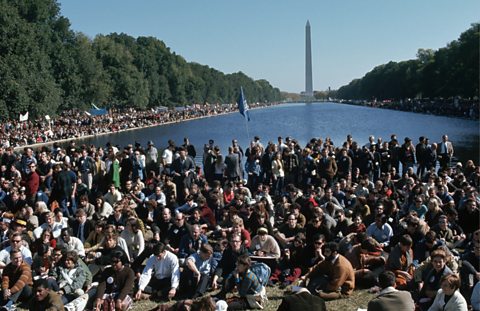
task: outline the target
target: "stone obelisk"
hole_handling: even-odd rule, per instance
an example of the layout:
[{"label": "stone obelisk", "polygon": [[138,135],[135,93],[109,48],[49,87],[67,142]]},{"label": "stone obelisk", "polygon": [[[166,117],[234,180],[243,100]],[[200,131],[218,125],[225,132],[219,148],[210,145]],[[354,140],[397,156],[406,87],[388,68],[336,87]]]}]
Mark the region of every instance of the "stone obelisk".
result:
[{"label": "stone obelisk", "polygon": [[312,71],[312,66],[311,45],[311,39],[310,24],[308,20],[307,19],[306,28],[306,46],[305,57],[306,55],[305,62],[305,94],[304,92],[305,97],[313,97],[313,92]]}]

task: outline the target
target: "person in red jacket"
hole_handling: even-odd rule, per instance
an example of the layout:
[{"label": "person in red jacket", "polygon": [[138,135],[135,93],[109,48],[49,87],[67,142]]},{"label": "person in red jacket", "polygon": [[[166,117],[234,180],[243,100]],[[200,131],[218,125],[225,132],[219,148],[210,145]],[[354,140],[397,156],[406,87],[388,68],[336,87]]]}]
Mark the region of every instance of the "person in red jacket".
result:
[{"label": "person in red jacket", "polygon": [[23,182],[25,186],[25,193],[27,198],[27,202],[30,206],[34,206],[35,201],[37,192],[39,188],[40,183],[40,179],[39,175],[36,171],[36,164],[32,162],[29,165],[30,172],[26,175],[23,181]]}]

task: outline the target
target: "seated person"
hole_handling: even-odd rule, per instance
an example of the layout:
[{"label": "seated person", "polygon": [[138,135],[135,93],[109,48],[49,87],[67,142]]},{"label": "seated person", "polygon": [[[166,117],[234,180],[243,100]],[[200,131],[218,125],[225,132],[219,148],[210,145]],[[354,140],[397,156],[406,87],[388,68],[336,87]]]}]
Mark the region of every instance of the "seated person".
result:
[{"label": "seated person", "polygon": [[123,253],[128,257],[123,248],[118,245],[118,236],[116,232],[110,232],[106,234],[104,240],[102,243],[102,247],[96,252],[92,252],[86,260],[89,264],[89,268],[93,275],[95,275],[107,265],[111,265],[112,259],[113,254],[118,251]]},{"label": "seated person", "polygon": [[239,217],[241,216],[235,215],[232,218],[232,227],[225,230],[229,234],[227,235],[237,234],[235,235],[240,235],[242,242],[245,246],[245,247],[249,248],[251,244],[251,237],[250,232],[245,229],[243,219]]},{"label": "seated person", "polygon": [[205,296],[201,298],[194,300],[191,299],[181,300],[173,304],[168,303],[160,304],[156,307],[149,311],[176,311],[180,310],[199,311],[208,311],[227,310],[227,306],[225,301],[218,301],[215,303],[211,296]]},{"label": "seated person", "polygon": [[83,266],[78,263],[78,254],[74,251],[67,251],[63,259],[63,264],[55,267],[53,274],[55,280],[51,282],[52,289],[62,296],[62,300],[65,305],[78,297],[84,294],[83,288],[87,280],[87,271],[85,271]]},{"label": "seated person", "polygon": [[276,240],[272,236],[268,235],[268,229],[264,227],[260,227],[257,231],[257,235],[253,237],[250,248],[250,253],[254,255],[260,257],[266,257],[276,259],[280,259],[280,248]]},{"label": "seated person", "polygon": [[351,263],[343,256],[338,253],[338,244],[334,242],[328,242],[324,247],[323,253],[325,259],[313,267],[311,271],[304,276],[304,280],[310,292],[317,293],[322,299],[337,299],[343,296],[349,296],[353,292],[355,285],[355,274]]},{"label": "seated person", "polygon": [[180,242],[184,235],[188,235],[189,231],[189,227],[186,223],[185,217],[183,213],[179,213],[174,216],[174,225],[170,226],[168,230],[165,234],[161,230],[162,238],[166,244],[168,250],[173,253],[179,255],[179,250]]},{"label": "seated person", "polygon": [[447,216],[443,215],[439,217],[438,222],[435,226],[432,227],[432,231],[436,232],[437,236],[440,240],[442,242],[449,248],[451,249],[454,247],[454,243],[455,243],[453,234],[452,230],[448,227],[448,221]]},{"label": "seated person", "polygon": [[33,296],[30,302],[29,311],[43,311],[47,310],[52,311],[64,311],[64,305],[60,296],[55,292],[49,288],[48,280],[44,279],[39,279],[34,282],[33,288]]},{"label": "seated person", "polygon": [[345,253],[345,257],[350,261],[355,272],[355,282],[357,287],[370,287],[376,285],[378,276],[382,272],[384,271],[385,259],[382,255],[384,254],[378,243],[372,237],[368,237],[360,243],[354,245],[350,250]]},{"label": "seated person", "polygon": [[[223,252],[221,260],[219,261],[214,273],[212,280],[212,289],[218,289],[218,282],[221,277],[224,280],[234,271],[238,257],[242,255],[249,254],[246,248],[243,244],[240,235],[231,235],[228,246]],[[217,295],[222,298],[225,296],[226,292],[221,293]],[[223,285],[223,290],[225,287]]]},{"label": "seated person", "polygon": [[14,304],[19,300],[30,298],[32,291],[31,287],[32,283],[32,275],[30,267],[31,266],[24,261],[21,251],[16,248],[10,251],[10,262],[5,267],[2,274],[2,287],[0,299],[0,305],[3,309],[10,310],[15,308]]},{"label": "seated person", "polygon": [[277,240],[281,246],[283,248],[291,246],[292,243],[298,233],[304,231],[302,227],[297,224],[297,219],[295,215],[291,213],[287,218],[287,223],[283,224],[278,230],[274,230],[274,236]]},{"label": "seated person", "polygon": [[115,251],[112,255],[112,266],[104,270],[100,279],[100,282],[97,289],[95,305],[96,306],[95,310],[99,311],[106,299],[113,299],[115,306],[115,310],[126,311],[131,307],[133,301],[131,297],[132,296],[135,278],[135,274],[131,268],[124,265],[128,262],[123,252]]},{"label": "seated person", "polygon": [[208,243],[207,237],[201,233],[202,231],[199,225],[194,225],[191,229],[191,231],[183,236],[180,241],[179,248],[178,256],[181,260],[181,262],[190,255],[199,251],[201,246]]},{"label": "seated person", "polygon": [[207,244],[202,244],[198,253],[196,252],[192,254],[186,259],[185,268],[181,275],[181,281],[182,287],[185,291],[187,297],[191,297],[194,299],[198,297],[203,296],[207,289],[209,283],[212,270],[213,260],[213,249],[211,245]]},{"label": "seated person", "polygon": [[386,269],[391,271],[395,274],[396,278],[396,287],[402,289],[406,289],[409,282],[412,281],[413,277],[412,262],[413,264],[413,252],[411,248],[413,243],[412,238],[406,234],[401,236],[399,242],[392,250],[387,260]]},{"label": "seated person", "polygon": [[387,216],[384,214],[377,214],[373,223],[369,225],[366,231],[367,235],[374,238],[380,245],[384,249],[389,246],[390,240],[393,235],[393,231],[391,227],[387,222]]},{"label": "seated person", "polygon": [[446,265],[447,259],[447,253],[442,249],[440,248],[432,252],[431,256],[431,262],[430,267],[424,270],[418,270],[415,272],[420,274],[420,280],[418,280],[418,275],[416,278],[417,285],[419,292],[419,304],[422,309],[428,309],[432,303],[434,298],[441,286],[441,278],[446,275],[453,274],[452,270]]},{"label": "seated person", "polygon": [[458,275],[454,274],[450,274],[448,275],[444,275],[441,279],[441,283],[440,288],[437,293],[433,302],[428,311],[467,311],[468,309],[467,303],[465,299],[459,290],[460,286],[460,279]]},{"label": "seated person", "polygon": [[395,290],[396,278],[394,273],[390,271],[384,271],[379,276],[379,285],[381,289],[377,296],[368,303],[368,311],[387,310],[393,308],[397,310],[415,310],[415,305],[411,295],[408,291]]},{"label": "seated person", "polygon": [[80,239],[76,238],[77,237],[72,236],[72,229],[70,228],[63,228],[61,231],[61,235],[59,239],[59,243],[58,243],[62,248],[66,248],[69,251],[75,251],[79,256],[84,257],[86,256],[83,244]]},{"label": "seated person", "polygon": [[85,242],[84,241],[85,252],[88,253],[92,251],[96,251],[100,246],[102,241],[104,240],[105,234],[104,230],[106,223],[105,221],[101,220],[99,220],[95,225],[95,229],[91,231],[87,238]]},{"label": "seated person", "polygon": [[25,262],[30,265],[32,264],[32,253],[28,247],[28,243],[24,240],[22,234],[18,232],[14,232],[9,236],[10,245],[4,248],[0,252],[0,269],[4,269],[6,265],[8,265],[11,261],[11,250],[18,249],[22,255]]},{"label": "seated person", "polygon": [[180,275],[179,264],[177,256],[166,249],[166,246],[160,242],[154,246],[152,255],[148,259],[145,267],[140,277],[138,285],[138,290],[135,295],[135,299],[139,300],[146,297],[141,294],[144,292],[151,295],[153,294],[158,297],[162,297],[166,296],[170,299],[174,297],[176,294],[179,284]]},{"label": "seated person", "polygon": [[232,291],[235,286],[237,289],[240,297],[234,300],[230,300],[228,306],[228,310],[242,310],[246,308],[257,309],[263,309],[263,306],[266,299],[266,291],[264,286],[260,282],[256,274],[251,271],[250,268],[252,264],[250,257],[247,255],[241,255],[237,260],[237,266],[226,282],[226,292]]},{"label": "seated person", "polygon": [[126,243],[128,248],[128,253],[133,261],[144,249],[145,245],[144,235],[141,229],[138,221],[136,218],[130,217],[127,221],[126,225],[125,230],[122,231],[120,236],[124,239]]}]

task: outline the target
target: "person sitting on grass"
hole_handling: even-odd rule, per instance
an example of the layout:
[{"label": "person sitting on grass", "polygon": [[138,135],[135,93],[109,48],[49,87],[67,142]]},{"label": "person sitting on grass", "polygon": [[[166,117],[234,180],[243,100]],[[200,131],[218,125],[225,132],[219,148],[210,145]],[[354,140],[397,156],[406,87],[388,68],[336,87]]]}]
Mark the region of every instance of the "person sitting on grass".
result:
[{"label": "person sitting on grass", "polygon": [[188,257],[185,262],[185,267],[181,275],[181,284],[188,298],[193,296],[193,299],[202,296],[207,290],[212,270],[213,258],[213,249],[211,245],[207,244],[202,244],[199,250],[199,253],[195,252]]},{"label": "person sitting on grass", "polygon": [[[146,262],[146,265],[140,277],[138,285],[138,290],[135,295],[135,299],[139,300],[152,294],[160,298],[168,297],[169,299],[173,298],[176,294],[179,283],[180,276],[179,263],[177,256],[167,250],[165,244],[160,242],[154,246],[153,253]],[[148,295],[142,295],[144,291]]]},{"label": "person sitting on grass", "polygon": [[325,259],[314,266],[310,272],[303,277],[305,283],[310,292],[318,294],[321,298],[328,300],[337,299],[351,295],[355,287],[355,274],[351,263],[342,255],[338,254],[338,244],[334,242],[328,242],[324,247],[323,254]]},{"label": "person sitting on grass", "polygon": [[435,298],[433,302],[428,311],[467,311],[468,309],[467,303],[465,299],[459,290],[461,284],[459,275],[454,274],[450,274],[448,275],[444,275],[441,279],[441,283],[440,288],[436,294]]},{"label": "person sitting on grass", "polygon": [[405,291],[396,290],[396,278],[395,274],[391,271],[383,271],[379,276],[379,283],[381,290],[375,298],[371,300],[368,304],[368,311],[377,311],[400,310],[415,310],[415,305],[411,295],[409,292]]},{"label": "person sitting on grass", "polygon": [[10,251],[10,258],[11,262],[4,268],[2,275],[2,287],[0,299],[0,305],[3,306],[1,310],[14,310],[15,308],[14,304],[20,299],[31,296],[32,275],[30,266],[24,260],[21,252],[17,247]]},{"label": "person sitting on grass", "polygon": [[129,267],[124,265],[129,262],[128,261],[124,253],[116,250],[112,255],[112,266],[103,271],[96,295],[95,308],[96,311],[100,311],[102,305],[106,299],[114,301],[115,306],[115,310],[124,311],[128,310],[131,306],[133,301],[131,297],[135,279],[134,271]]},{"label": "person sitting on grass", "polygon": [[252,262],[249,256],[245,254],[238,257],[236,268],[228,278],[225,287],[226,292],[233,290],[235,286],[238,291],[239,297],[234,297],[227,300],[229,310],[242,310],[247,308],[256,309],[263,309],[264,304],[267,299],[265,287],[261,284],[259,279],[255,273],[250,270]]},{"label": "person sitting on grass", "polygon": [[34,284],[33,291],[34,295],[30,302],[29,311],[43,311],[47,310],[52,311],[64,311],[64,305],[62,301],[61,296],[54,291],[50,290],[47,279],[37,279]]}]

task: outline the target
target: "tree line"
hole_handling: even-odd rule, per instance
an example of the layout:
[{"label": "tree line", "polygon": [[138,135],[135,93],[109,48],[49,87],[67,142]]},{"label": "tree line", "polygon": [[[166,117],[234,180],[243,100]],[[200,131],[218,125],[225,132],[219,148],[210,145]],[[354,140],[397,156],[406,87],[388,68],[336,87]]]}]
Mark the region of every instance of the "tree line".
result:
[{"label": "tree line", "polygon": [[56,0],[15,1],[0,0],[0,118],[18,118],[19,114],[27,111],[35,117],[46,115],[54,115],[61,111],[77,108],[81,109],[90,108],[92,104],[108,108],[134,107],[144,109],[160,106],[169,106],[199,103],[230,103],[235,101],[242,85],[249,102],[277,101],[282,98],[279,89],[272,87],[267,80],[253,80],[242,72],[226,74],[204,65],[188,62],[181,56],[174,53],[160,40],[153,37],[142,37],[134,38],[126,34],[97,35],[93,40],[81,33],[72,30],[68,19],[60,14],[60,7]]},{"label": "tree line", "polygon": [[473,23],[469,29],[462,33],[458,39],[451,42],[445,47],[435,51],[431,49],[419,49],[416,59],[399,62],[391,62],[376,67],[361,78],[353,80],[349,84],[338,89],[335,96],[344,99],[376,99],[380,100],[389,99],[397,100],[407,98],[446,98],[458,96],[465,98],[479,97],[479,63],[480,23]]}]

